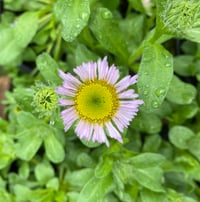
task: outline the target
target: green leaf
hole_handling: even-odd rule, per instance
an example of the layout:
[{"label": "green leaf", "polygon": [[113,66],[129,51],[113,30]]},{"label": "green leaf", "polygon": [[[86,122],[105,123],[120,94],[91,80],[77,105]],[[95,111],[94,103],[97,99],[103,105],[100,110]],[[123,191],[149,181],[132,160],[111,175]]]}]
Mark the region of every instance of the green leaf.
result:
[{"label": "green leaf", "polygon": [[137,169],[133,168],[133,170],[131,174],[138,183],[142,186],[152,191],[157,192],[164,192],[164,188],[161,185],[162,174],[162,170],[160,168],[156,167],[151,167],[153,168]]},{"label": "green leaf", "polygon": [[28,161],[32,159],[38,150],[42,143],[42,138],[40,138],[37,134],[37,128],[30,128],[19,134],[18,133],[19,137],[18,142],[16,145],[15,151],[17,156],[21,159],[26,160]]},{"label": "green leaf", "polygon": [[5,135],[1,133],[0,134],[0,169],[4,168],[10,164],[11,162],[15,157],[14,143],[12,139]]},{"label": "green leaf", "polygon": [[166,194],[154,192],[151,191],[146,189],[143,189],[141,192],[141,198],[142,202],[169,202],[169,201]]},{"label": "green leaf", "polygon": [[190,55],[181,55],[174,57],[174,68],[175,72],[182,76],[191,76],[195,74],[195,66],[191,63],[193,63],[194,57]]},{"label": "green leaf", "polygon": [[51,165],[47,162],[43,162],[38,164],[37,163],[37,167],[36,165],[34,172],[35,170],[35,175],[37,180],[41,182],[45,183],[49,180],[54,177],[54,171]]},{"label": "green leaf", "polygon": [[73,187],[82,188],[86,183],[87,182],[92,178],[94,174],[94,170],[90,168],[84,168],[86,169],[76,170],[78,171],[68,172],[65,177],[65,178]]},{"label": "green leaf", "polygon": [[0,41],[1,47],[5,47],[0,49],[0,63],[1,65],[5,65],[10,63],[14,60],[21,54],[23,50],[31,41],[37,30],[38,26],[38,18],[36,14],[32,12],[26,12],[19,17],[18,17],[16,21],[9,27],[5,27],[4,29],[0,29]]},{"label": "green leaf", "polygon": [[95,177],[91,178],[85,185],[81,191],[77,202],[100,202],[104,197],[107,192],[111,189],[112,185],[112,179],[111,175],[108,175],[107,177],[99,179]]},{"label": "green leaf", "polygon": [[175,126],[171,128],[169,132],[169,137],[171,142],[177,147],[181,149],[187,149],[188,147],[188,141],[194,137],[194,135],[193,131],[188,128],[184,126]]},{"label": "green leaf", "polygon": [[200,162],[200,134],[198,133],[197,135],[191,138],[188,142],[188,149]]},{"label": "green leaf", "polygon": [[101,178],[105,177],[111,172],[113,164],[113,159],[108,157],[104,157],[106,158],[101,158],[101,160],[99,164],[97,166],[95,170],[95,175],[97,178]]},{"label": "green leaf", "polygon": [[179,78],[174,75],[172,80],[170,86],[169,90],[167,94],[167,99],[172,102],[178,104],[190,104],[195,99],[197,92],[196,93],[196,88],[191,84],[184,83],[184,82],[179,79]]},{"label": "green leaf", "polygon": [[25,129],[29,129],[34,127],[33,126],[39,123],[35,116],[34,117],[31,113],[22,111],[22,112],[19,113],[17,117],[17,121],[20,126]]},{"label": "green leaf", "polygon": [[55,163],[59,163],[63,161],[65,156],[65,152],[63,147],[62,145],[53,134],[49,133],[51,134],[49,134],[44,138],[44,142],[46,154],[49,160]]},{"label": "green leaf", "polygon": [[163,163],[163,162],[165,159],[165,157],[159,154],[149,153],[143,153],[128,159],[129,163],[131,163],[134,167],[139,168],[145,168],[158,166]]},{"label": "green leaf", "polygon": [[60,84],[61,80],[58,75],[58,66],[56,62],[49,54],[45,53],[39,55],[36,60],[37,66],[37,67],[40,71],[40,72],[45,80],[48,82],[55,84]]},{"label": "green leaf", "polygon": [[131,127],[138,129],[138,130],[152,134],[155,133],[160,132],[162,125],[162,123],[160,119],[157,115],[153,114],[140,112],[135,118],[131,125]]},{"label": "green leaf", "polygon": [[55,3],[54,12],[55,14],[61,23],[62,27],[62,36],[64,39],[65,40],[69,42],[72,42],[87,24],[90,14],[89,0],[59,0]]},{"label": "green leaf", "polygon": [[104,48],[112,53],[126,63],[127,63],[128,53],[128,49],[123,35],[122,35],[118,25],[114,20],[112,14],[108,9],[104,8],[100,8],[96,11],[95,11],[91,17],[91,20],[89,26],[95,36],[99,42]]},{"label": "green leaf", "polygon": [[157,44],[149,44],[145,46],[143,54],[141,63],[139,69],[138,76],[139,74],[138,81],[138,88],[139,94],[141,99],[144,100],[144,105],[141,107],[146,111],[147,111],[151,112],[160,107],[166,95],[169,88],[170,84],[173,74],[173,63],[171,54],[161,46]]}]

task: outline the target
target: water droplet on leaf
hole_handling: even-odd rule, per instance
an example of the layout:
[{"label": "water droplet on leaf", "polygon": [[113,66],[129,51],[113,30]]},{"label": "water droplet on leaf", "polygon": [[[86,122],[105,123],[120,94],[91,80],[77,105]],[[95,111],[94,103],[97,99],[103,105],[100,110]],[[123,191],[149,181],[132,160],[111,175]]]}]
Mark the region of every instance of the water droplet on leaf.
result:
[{"label": "water droplet on leaf", "polygon": [[105,11],[102,13],[102,17],[105,19],[109,19],[112,18],[112,13],[109,11]]},{"label": "water droplet on leaf", "polygon": [[81,15],[80,16],[82,20],[87,20],[88,16],[88,13],[81,13]]},{"label": "water droplet on leaf", "polygon": [[160,89],[156,89],[155,93],[157,97],[160,97],[164,96],[165,92],[165,90],[161,88]]},{"label": "water droplet on leaf", "polygon": [[152,107],[155,109],[156,109],[160,106],[159,105],[157,101],[153,101],[152,103]]},{"label": "water droplet on leaf", "polygon": [[167,62],[166,67],[170,68],[168,67],[171,67],[171,65],[172,64],[168,63]]}]

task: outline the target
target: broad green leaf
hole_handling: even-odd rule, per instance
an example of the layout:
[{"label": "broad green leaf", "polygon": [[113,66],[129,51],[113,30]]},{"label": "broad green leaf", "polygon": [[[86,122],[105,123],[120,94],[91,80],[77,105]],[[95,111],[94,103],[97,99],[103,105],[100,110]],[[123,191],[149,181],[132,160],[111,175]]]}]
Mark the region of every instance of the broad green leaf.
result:
[{"label": "broad green leaf", "polygon": [[54,177],[54,171],[51,165],[47,162],[43,162],[38,164],[37,165],[35,168],[34,173],[35,171],[35,176],[38,181],[45,183],[49,180]]},{"label": "broad green leaf", "polygon": [[142,150],[144,152],[157,152],[160,146],[161,146],[162,140],[162,139],[159,134],[153,134],[149,136],[147,136],[146,135],[145,140]]},{"label": "broad green leaf", "polygon": [[128,159],[129,163],[131,163],[134,167],[139,168],[146,168],[160,166],[158,165],[162,164],[165,159],[165,157],[159,154],[151,153],[143,153]]},{"label": "broad green leaf", "polygon": [[49,54],[45,53],[39,55],[36,60],[37,66],[37,67],[40,71],[40,72],[45,80],[48,82],[55,84],[60,84],[61,79],[59,78],[58,73],[58,66],[56,62]]},{"label": "broad green leaf", "polygon": [[2,48],[0,50],[0,63],[1,65],[5,65],[10,63],[14,60],[21,54],[24,49],[31,41],[37,30],[38,26],[38,18],[36,14],[32,12],[26,12],[16,19],[16,20],[11,26],[6,28],[0,29],[0,43]]},{"label": "broad green leaf", "polygon": [[181,149],[187,149],[188,147],[188,141],[194,137],[194,134],[192,130],[184,126],[175,126],[171,128],[169,132],[169,137],[171,142],[177,147]]},{"label": "broad green leaf", "polygon": [[174,69],[176,73],[182,76],[193,76],[195,73],[195,67],[192,63],[194,62],[194,57],[191,55],[181,55],[174,57]]},{"label": "broad green leaf", "polygon": [[1,133],[0,134],[0,169],[4,168],[10,164],[11,162],[15,157],[14,143],[12,139]]},{"label": "broad green leaf", "polygon": [[138,114],[135,118],[131,125],[131,127],[138,129],[138,130],[152,134],[155,133],[160,132],[162,125],[162,123],[160,119],[157,115],[148,113],[144,113],[142,112]]},{"label": "broad green leaf", "polygon": [[198,133],[197,135],[191,138],[188,142],[188,149],[200,162],[200,134]]},{"label": "broad green leaf", "polygon": [[186,83],[182,81],[177,77],[174,75],[172,80],[170,86],[169,90],[167,94],[167,99],[172,102],[178,104],[190,104],[195,99],[197,92],[195,88],[192,84]]},{"label": "broad green leaf", "polygon": [[96,11],[95,11],[91,17],[91,20],[89,26],[95,36],[99,42],[105,49],[109,51],[115,55],[120,59],[126,63],[127,61],[128,55],[128,51],[126,43],[124,37],[121,33],[118,25],[114,19],[112,14],[108,9],[104,8],[100,8]]},{"label": "broad green leaf", "polygon": [[112,179],[111,175],[108,175],[107,177],[99,179],[95,177],[91,178],[85,185],[81,191],[77,202],[101,202],[104,197],[106,193],[108,193],[112,186]]},{"label": "broad green leaf", "polygon": [[59,163],[63,161],[65,156],[65,152],[63,147],[62,145],[52,133],[50,133],[44,138],[44,142],[46,154],[49,160],[55,163]]},{"label": "broad green leaf", "polygon": [[33,126],[39,123],[35,116],[32,115],[34,114],[30,114],[32,113],[22,111],[22,112],[19,113],[17,117],[17,121],[20,126],[25,129],[29,129],[35,127]]},{"label": "broad green leaf", "polygon": [[2,201],[9,202],[13,202],[13,198],[10,194],[3,190],[0,190],[0,201],[4,202]]},{"label": "broad green leaf", "polygon": [[84,167],[89,168],[94,167],[95,163],[96,164],[90,154],[86,153],[81,153],[77,156],[76,161],[77,165],[81,167]]},{"label": "broad green leaf", "polygon": [[172,202],[168,200],[168,198],[166,194],[154,192],[146,189],[143,189],[140,194],[141,194],[141,202]]},{"label": "broad green leaf", "polygon": [[95,175],[97,178],[101,178],[105,177],[111,172],[113,164],[113,159],[108,157],[104,157],[106,158],[102,158],[100,162],[97,166],[95,170]]},{"label": "broad green leaf", "polygon": [[19,133],[19,138],[15,148],[16,156],[20,158],[21,159],[28,161],[32,159],[38,150],[42,143],[42,138],[41,138],[37,135],[37,128],[31,128],[21,133],[21,136]]},{"label": "broad green leaf", "polygon": [[62,27],[62,36],[66,41],[71,42],[79,35],[82,30],[87,24],[90,14],[89,0],[59,0],[55,3],[54,12],[55,14],[58,19],[61,23]]},{"label": "broad green leaf", "polygon": [[149,44],[145,46],[143,54],[141,63],[139,69],[138,76],[139,74],[138,81],[138,89],[140,97],[144,102],[144,105],[141,107],[146,111],[154,111],[154,110],[159,108],[161,105],[166,95],[169,88],[173,73],[173,63],[171,54],[161,46],[157,44]]},{"label": "broad green leaf", "polygon": [[139,169],[133,168],[133,170],[131,174],[138,183],[142,186],[152,191],[157,192],[164,192],[164,188],[161,186],[162,174],[162,170],[160,168],[156,167],[152,167],[152,168]]},{"label": "broad green leaf", "polygon": [[77,47],[76,52],[75,50],[75,54],[76,64],[78,65],[82,64],[84,62],[97,61],[98,57],[99,58],[96,54],[92,52],[88,49],[87,48],[87,47],[81,44],[80,43]]},{"label": "broad green leaf", "polygon": [[135,9],[141,12],[145,12],[143,5],[141,0],[128,0],[130,5],[133,9]]},{"label": "broad green leaf", "polygon": [[86,183],[87,182],[94,176],[94,170],[90,168],[84,168],[86,169],[81,169],[76,171],[70,172],[67,173],[65,177],[65,180],[70,183],[73,187],[82,188]]}]

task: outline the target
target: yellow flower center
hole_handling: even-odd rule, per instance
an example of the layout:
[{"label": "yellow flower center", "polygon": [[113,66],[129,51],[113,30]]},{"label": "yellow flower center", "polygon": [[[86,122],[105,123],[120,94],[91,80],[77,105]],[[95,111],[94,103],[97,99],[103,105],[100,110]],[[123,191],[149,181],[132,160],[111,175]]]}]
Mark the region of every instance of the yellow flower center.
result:
[{"label": "yellow flower center", "polygon": [[98,123],[103,123],[109,120],[113,117],[117,110],[119,106],[119,99],[117,95],[115,87],[107,83],[106,81],[102,80],[96,80],[92,81],[88,81],[84,82],[78,90],[76,94],[74,99],[75,103],[75,107],[77,112],[80,116],[81,118],[90,122],[91,123],[97,122]]}]

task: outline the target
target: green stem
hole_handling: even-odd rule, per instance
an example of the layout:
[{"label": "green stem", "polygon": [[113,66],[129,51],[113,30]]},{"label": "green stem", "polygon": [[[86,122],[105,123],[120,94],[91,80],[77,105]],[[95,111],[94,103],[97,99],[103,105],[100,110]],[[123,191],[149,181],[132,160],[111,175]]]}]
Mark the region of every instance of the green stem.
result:
[{"label": "green stem", "polygon": [[56,41],[55,49],[54,54],[54,59],[56,60],[60,59],[59,58],[60,51],[62,38],[61,35],[61,30],[59,26],[58,29],[58,33],[57,31],[58,37]]}]

